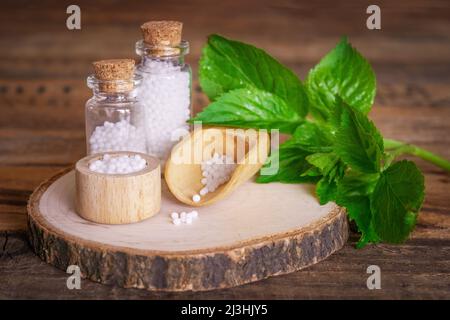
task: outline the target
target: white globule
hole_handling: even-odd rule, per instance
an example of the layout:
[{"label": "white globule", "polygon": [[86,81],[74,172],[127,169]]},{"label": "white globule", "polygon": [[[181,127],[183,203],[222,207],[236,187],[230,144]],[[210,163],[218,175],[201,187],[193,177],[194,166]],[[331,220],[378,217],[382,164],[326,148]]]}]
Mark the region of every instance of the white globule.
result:
[{"label": "white globule", "polygon": [[121,151],[146,152],[145,137],[144,129],[138,129],[127,120],[124,119],[114,123],[106,121],[101,126],[97,126],[91,135],[89,140],[90,154],[112,151]]},{"label": "white globule", "polygon": [[218,187],[229,180],[232,174],[236,167],[236,165],[231,157],[224,155],[219,155],[218,153],[214,153],[214,154],[210,159],[203,161],[201,165],[202,175],[201,183],[204,187],[200,190],[198,194],[193,195],[192,200],[196,203],[200,201],[202,196],[203,196],[210,192],[214,192]]},{"label": "white globule", "polygon": [[201,167],[203,179],[202,177],[201,182],[204,187],[199,192],[201,196],[203,196],[210,192],[214,192],[218,187],[229,180],[232,174],[236,167],[236,165],[231,157],[224,155],[220,155],[217,153],[215,153],[212,158],[202,162]]},{"label": "white globule", "polygon": [[102,158],[94,161],[89,164],[89,169],[94,172],[100,173],[113,174],[126,174],[136,172],[141,170],[145,168],[147,164],[145,159],[144,159],[139,155],[130,155],[112,156],[106,153]]},{"label": "white globule", "polygon": [[146,69],[140,72],[143,77],[142,83],[139,89],[139,99],[143,105],[145,111],[147,153],[155,156],[159,158],[163,161],[167,159],[173,146],[178,140],[174,139],[185,133],[189,133],[189,126],[186,122],[190,117],[190,102],[191,97],[190,88],[190,73],[175,65],[169,61],[151,61],[146,64]]},{"label": "white globule", "polygon": [[192,224],[193,220],[197,218],[198,218],[198,211],[194,210],[190,212],[182,212],[179,214],[175,212],[171,212],[170,216],[174,225],[187,224]]}]

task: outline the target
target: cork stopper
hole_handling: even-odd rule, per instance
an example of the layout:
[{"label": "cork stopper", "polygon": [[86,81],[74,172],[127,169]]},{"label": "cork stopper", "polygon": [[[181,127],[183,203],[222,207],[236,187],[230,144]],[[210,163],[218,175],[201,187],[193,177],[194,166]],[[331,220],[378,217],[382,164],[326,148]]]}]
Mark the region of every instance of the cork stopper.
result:
[{"label": "cork stopper", "polygon": [[177,47],[181,44],[182,30],[183,22],[175,21],[149,21],[141,25],[141,30],[143,35],[143,39],[146,44],[152,47],[150,54],[159,55],[157,56],[172,55],[177,54],[181,51]]},{"label": "cork stopper", "polygon": [[100,80],[99,87],[100,91],[109,92],[122,92],[129,91],[133,89],[133,79],[135,63],[134,59],[109,59],[107,60],[102,60],[93,62],[94,72],[96,78]]}]

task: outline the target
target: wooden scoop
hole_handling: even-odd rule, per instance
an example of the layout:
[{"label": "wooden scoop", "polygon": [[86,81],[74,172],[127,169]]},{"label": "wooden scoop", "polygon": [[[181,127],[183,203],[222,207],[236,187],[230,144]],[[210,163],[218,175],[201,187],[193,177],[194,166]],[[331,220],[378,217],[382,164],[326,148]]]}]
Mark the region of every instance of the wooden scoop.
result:
[{"label": "wooden scoop", "polygon": [[[223,198],[254,175],[259,170],[266,160],[270,149],[270,140],[267,132],[250,129],[220,128],[213,127],[201,129],[196,129],[187,136],[173,148],[170,156],[165,165],[165,179],[170,190],[175,197],[182,202],[191,206],[202,206],[211,204]],[[215,152],[232,157],[237,165],[229,180],[217,188],[214,192],[210,192],[203,196],[199,202],[194,202],[193,197],[204,187],[200,180],[203,179],[201,165],[202,161],[210,159]]]}]

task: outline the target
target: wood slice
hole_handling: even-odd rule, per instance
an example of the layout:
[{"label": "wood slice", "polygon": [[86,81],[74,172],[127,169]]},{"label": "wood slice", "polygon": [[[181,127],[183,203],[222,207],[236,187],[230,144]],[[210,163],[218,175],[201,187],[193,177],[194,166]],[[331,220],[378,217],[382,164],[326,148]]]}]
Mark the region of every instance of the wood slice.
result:
[{"label": "wood slice", "polygon": [[176,226],[171,223],[169,213],[193,210],[177,201],[163,184],[161,209],[160,213],[142,222],[125,225],[111,225],[97,224],[83,219],[74,212],[75,184],[74,170],[68,169],[40,185],[31,196],[28,206],[29,235],[33,249],[43,260],[65,271],[69,265],[79,265],[83,277],[106,284],[127,287],[143,288],[149,290],[180,291],[190,290],[197,291],[231,287],[299,270],[322,260],[343,246],[348,237],[348,228],[345,210],[333,204],[320,206],[313,194],[313,187],[308,185],[270,184],[245,183],[227,198],[210,206],[199,208],[199,218],[190,225],[184,224]]}]

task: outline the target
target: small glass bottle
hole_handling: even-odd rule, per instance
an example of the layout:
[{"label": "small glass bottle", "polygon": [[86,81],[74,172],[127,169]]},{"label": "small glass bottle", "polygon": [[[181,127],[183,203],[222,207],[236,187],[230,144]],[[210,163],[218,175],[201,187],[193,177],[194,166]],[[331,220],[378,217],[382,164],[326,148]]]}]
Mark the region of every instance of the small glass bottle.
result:
[{"label": "small glass bottle", "polygon": [[150,21],[141,26],[143,39],[136,43],[136,52],[142,57],[136,73],[142,76],[142,84],[138,91],[138,96],[144,107],[146,132],[147,153],[157,157],[164,163],[167,159],[172,148],[182,136],[189,133],[189,125],[186,121],[192,116],[191,97],[191,67],[184,62],[184,57],[189,51],[189,43],[181,39],[182,23],[175,21]]},{"label": "small glass bottle", "polygon": [[85,110],[86,132],[87,154],[91,154],[112,151],[130,151],[146,153],[145,128],[142,105],[138,102],[136,89],[141,80],[140,76],[134,74],[134,60],[130,59],[113,59],[94,62],[94,67],[95,73],[87,78],[88,87],[93,90],[93,97],[87,101]]}]

